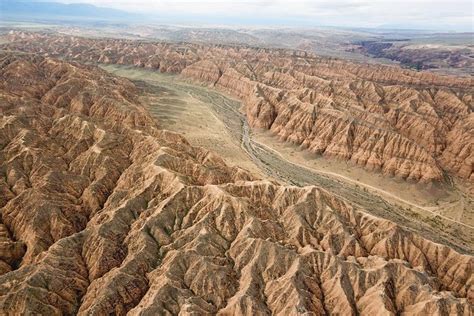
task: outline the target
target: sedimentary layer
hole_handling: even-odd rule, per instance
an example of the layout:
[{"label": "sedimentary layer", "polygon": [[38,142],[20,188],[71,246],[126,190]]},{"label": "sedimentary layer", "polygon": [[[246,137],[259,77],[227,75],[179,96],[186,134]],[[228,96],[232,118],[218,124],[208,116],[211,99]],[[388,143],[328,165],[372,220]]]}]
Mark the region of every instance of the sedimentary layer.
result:
[{"label": "sedimentary layer", "polygon": [[408,314],[469,315],[473,313],[473,257],[432,242],[389,221],[375,217],[318,187],[288,187],[255,178],[242,169],[228,167],[221,158],[201,148],[193,147],[180,135],[161,130],[139,102],[132,83],[109,75],[97,68],[31,55],[2,54],[0,58],[0,163],[0,213],[0,310],[5,314],[141,315],[164,314],[374,314],[381,315]]},{"label": "sedimentary layer", "polygon": [[123,40],[94,39],[33,33],[12,32],[10,36],[11,43],[3,47],[9,49],[26,51],[90,62],[122,64],[153,69],[164,72],[180,73],[188,78],[201,81],[242,99],[248,120],[252,127],[269,129],[281,139],[298,145],[317,155],[345,160],[359,166],[391,176],[415,182],[443,181],[448,176],[454,176],[470,182],[474,181],[473,168],[474,162],[473,87],[471,78],[443,76],[431,73],[412,71],[390,66],[359,64],[341,60],[318,57],[305,52],[237,46],[156,43]]}]

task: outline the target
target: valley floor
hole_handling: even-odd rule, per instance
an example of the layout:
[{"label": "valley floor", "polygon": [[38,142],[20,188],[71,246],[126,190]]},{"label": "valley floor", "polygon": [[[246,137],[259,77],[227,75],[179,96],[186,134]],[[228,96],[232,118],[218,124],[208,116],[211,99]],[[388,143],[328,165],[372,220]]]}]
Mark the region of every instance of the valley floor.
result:
[{"label": "valley floor", "polygon": [[226,159],[228,163],[242,167],[261,177],[269,177],[279,182],[300,186],[311,185],[318,185],[353,202],[370,211],[375,215],[392,220],[404,226],[420,232],[431,239],[448,243],[465,252],[472,252],[474,241],[474,216],[472,212],[474,200],[467,192],[462,192],[457,184],[425,187],[382,177],[346,163],[310,156],[296,147],[280,142],[269,133],[250,129],[243,114],[239,110],[240,102],[225,96],[213,89],[188,82],[176,76],[136,68],[111,65],[101,65],[105,70],[132,80],[144,90],[142,101],[157,119],[161,128],[178,132],[187,137],[191,144],[204,147],[217,153]]}]

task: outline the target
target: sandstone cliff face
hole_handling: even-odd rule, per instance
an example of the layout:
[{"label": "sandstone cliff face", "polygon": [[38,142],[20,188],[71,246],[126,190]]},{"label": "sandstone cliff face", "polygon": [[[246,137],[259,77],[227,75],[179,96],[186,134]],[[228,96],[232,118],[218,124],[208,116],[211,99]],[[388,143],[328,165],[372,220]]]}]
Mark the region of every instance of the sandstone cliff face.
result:
[{"label": "sandstone cliff face", "polygon": [[431,242],[388,221],[376,218],[317,187],[284,187],[268,181],[254,179],[244,170],[227,167],[220,158],[202,149],[192,147],[179,135],[161,130],[138,102],[131,83],[111,76],[96,68],[41,57],[0,54],[0,92],[2,116],[0,120],[0,203],[0,309],[3,314],[63,314],[100,315],[113,313],[121,315],[186,314],[366,314],[390,315],[401,314],[469,315],[473,313],[473,257],[461,254],[443,245]]},{"label": "sandstone cliff face", "polygon": [[472,182],[474,181],[474,174],[472,170],[474,163],[472,154],[474,151],[474,143],[472,140],[472,136],[474,133],[474,113],[470,113],[469,117],[465,120],[458,122],[448,134],[447,136],[449,140],[449,145],[443,153],[441,158],[444,166],[452,172],[458,174]]},{"label": "sandstone cliff face", "polygon": [[56,36],[15,32],[10,35],[12,42],[7,48],[65,57],[78,60],[132,65],[152,68],[160,71],[179,73],[189,78],[201,81],[242,99],[248,120],[252,127],[269,129],[285,141],[294,143],[318,155],[346,160],[370,170],[381,172],[386,175],[417,182],[442,181],[447,173],[472,182],[474,159],[474,133],[472,128],[473,88],[471,79],[436,75],[432,73],[416,72],[388,66],[358,64],[340,60],[324,58],[290,51],[228,46],[185,44],[147,43],[122,40],[97,40],[64,36]]}]

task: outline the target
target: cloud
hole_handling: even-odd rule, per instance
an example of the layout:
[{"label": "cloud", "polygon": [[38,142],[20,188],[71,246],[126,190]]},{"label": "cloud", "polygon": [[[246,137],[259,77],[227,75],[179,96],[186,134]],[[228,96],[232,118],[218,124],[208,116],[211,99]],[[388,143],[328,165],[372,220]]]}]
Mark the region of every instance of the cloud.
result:
[{"label": "cloud", "polygon": [[466,30],[472,29],[472,13],[473,5],[471,0],[374,0],[370,1],[366,0],[200,0],[129,0],[55,0],[66,3],[80,2],[131,11],[173,15],[217,17],[231,17],[235,19],[243,18],[286,19],[300,20],[303,24],[312,21],[317,25],[360,26],[358,27],[376,26],[385,24],[404,25],[412,25],[420,27],[432,27],[437,25]]}]

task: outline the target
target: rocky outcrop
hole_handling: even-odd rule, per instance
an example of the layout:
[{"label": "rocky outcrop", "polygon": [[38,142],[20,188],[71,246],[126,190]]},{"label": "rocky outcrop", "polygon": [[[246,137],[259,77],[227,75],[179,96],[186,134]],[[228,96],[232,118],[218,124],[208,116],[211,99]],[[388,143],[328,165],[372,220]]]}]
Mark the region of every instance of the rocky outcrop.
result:
[{"label": "rocky outcrop", "polygon": [[317,187],[285,187],[269,181],[255,179],[243,169],[227,167],[222,159],[203,149],[190,146],[183,137],[160,129],[137,100],[132,83],[111,76],[97,68],[29,55],[0,54],[0,91],[2,116],[0,122],[1,191],[0,256],[0,307],[2,314],[70,314],[91,315],[116,314],[296,314],[303,313],[326,314],[447,314],[468,315],[473,313],[473,257],[432,242],[391,222],[368,215],[364,211]]},{"label": "rocky outcrop", "polygon": [[80,60],[132,65],[151,68],[166,72],[180,73],[186,77],[206,83],[242,99],[248,120],[252,127],[269,129],[283,140],[294,143],[317,155],[345,160],[370,170],[381,172],[386,175],[417,182],[441,181],[449,174],[470,181],[473,176],[474,153],[472,147],[474,136],[471,126],[473,85],[470,78],[442,76],[425,72],[417,72],[390,66],[358,64],[340,60],[319,57],[287,50],[250,48],[241,46],[154,43],[122,40],[96,40],[76,37],[14,32],[9,36],[13,42],[5,46],[9,49],[29,51]]},{"label": "rocky outcrop", "polygon": [[441,161],[446,168],[452,172],[458,174],[467,179],[474,182],[474,174],[472,171],[474,163],[474,158],[472,153],[474,152],[474,144],[472,140],[472,136],[474,133],[474,115],[472,112],[467,119],[462,121],[458,122],[448,134],[447,136],[449,140],[449,146],[442,153]]},{"label": "rocky outcrop", "polygon": [[203,60],[195,63],[185,68],[182,72],[183,75],[190,78],[201,81],[208,82],[212,85],[216,84],[219,79],[222,75],[222,72],[216,64],[212,62],[207,60]]}]

